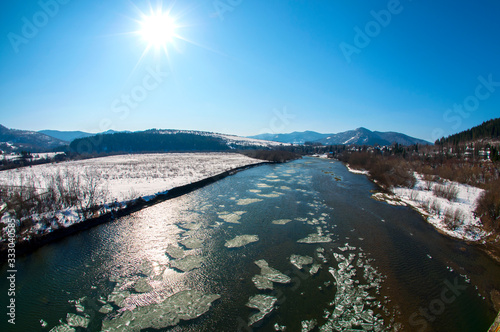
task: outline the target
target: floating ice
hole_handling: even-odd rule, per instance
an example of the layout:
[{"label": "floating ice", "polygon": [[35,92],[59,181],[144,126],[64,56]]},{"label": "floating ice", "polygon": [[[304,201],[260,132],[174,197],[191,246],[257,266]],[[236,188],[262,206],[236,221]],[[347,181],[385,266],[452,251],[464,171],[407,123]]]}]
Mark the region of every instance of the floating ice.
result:
[{"label": "floating ice", "polygon": [[181,241],[180,242],[182,245],[189,249],[197,249],[202,247],[202,245],[203,241],[199,239],[193,238],[188,238]]},{"label": "floating ice", "polygon": [[49,324],[47,322],[42,319],[40,319],[40,323],[43,329],[44,328]]},{"label": "floating ice", "polygon": [[185,253],[186,252],[182,249],[178,247],[172,246],[168,246],[166,250],[166,253],[171,257],[174,259],[178,259],[184,257]]},{"label": "floating ice", "polygon": [[258,189],[250,189],[249,192],[255,193],[259,193],[262,191]]},{"label": "floating ice", "polygon": [[251,198],[247,198],[245,199],[240,199],[237,201],[237,205],[247,205],[258,202],[262,201],[262,199]]},{"label": "floating ice", "polygon": [[[346,331],[355,330],[360,328],[370,331],[378,331],[387,330],[382,318],[375,316],[373,310],[366,307],[371,306],[373,307],[380,306],[380,302],[373,302],[376,297],[371,297],[367,290],[374,288],[376,293],[379,293],[381,277],[368,263],[360,259],[365,256],[361,253],[356,254],[350,253],[347,257],[337,253],[333,253],[338,265],[338,270],[330,267],[329,271],[334,278],[337,290],[334,301],[329,305],[335,305],[335,309],[331,313],[324,314],[327,321],[324,325],[320,327],[320,331]],[[354,279],[357,273],[356,269],[352,264],[355,256],[359,257],[356,264],[359,268],[363,267],[363,278],[366,282],[366,284]],[[346,247],[351,247],[346,243]]]},{"label": "floating ice", "polygon": [[113,307],[109,304],[107,304],[103,306],[99,309],[100,314],[101,313],[106,314],[112,311],[113,311]]},{"label": "floating ice", "polygon": [[265,183],[260,183],[256,185],[260,188],[269,188],[273,187]]},{"label": "floating ice", "polygon": [[313,258],[309,256],[306,256],[296,255],[295,254],[290,257],[290,261],[293,265],[299,269],[302,269],[304,265],[309,265],[313,263]]},{"label": "floating ice", "polygon": [[240,247],[247,245],[247,244],[259,241],[259,237],[256,235],[243,235],[239,236],[236,236],[233,240],[229,240],[225,243],[225,247],[229,248],[233,248]]},{"label": "floating ice", "polygon": [[291,219],[281,219],[277,220],[273,220],[272,223],[275,224],[280,225],[284,225],[292,221]]},{"label": "floating ice", "polygon": [[274,326],[275,331],[286,331],[286,326],[284,325],[280,325],[277,323],[275,323]]},{"label": "floating ice", "polygon": [[184,272],[188,272],[194,269],[199,268],[201,267],[203,260],[202,256],[197,256],[189,255],[183,258],[170,262],[170,266]]},{"label": "floating ice", "polygon": [[252,279],[252,281],[258,289],[262,290],[269,289],[273,290],[273,282],[269,280],[269,279],[262,275],[255,275]]},{"label": "floating ice", "polygon": [[87,328],[88,325],[90,321],[90,319],[82,316],[70,313],[68,313],[66,319],[69,326],[76,327],[80,327]]},{"label": "floating ice", "polygon": [[301,332],[309,332],[313,330],[316,326],[317,325],[317,321],[314,319],[310,319],[312,320],[306,320],[301,322],[301,328],[302,326]]},{"label": "floating ice", "polygon": [[124,300],[130,296],[130,292],[128,291],[121,291],[116,289],[109,295],[108,296],[107,301],[113,303],[114,303],[118,306],[122,307],[123,305]]},{"label": "floating ice", "polygon": [[270,194],[258,194],[258,196],[268,198],[274,198],[278,197],[283,194],[282,193],[274,192]]},{"label": "floating ice", "polygon": [[256,276],[252,280],[258,289],[273,289],[273,285],[272,282],[280,283],[284,284],[292,282],[290,277],[271,267],[269,267],[268,263],[264,260],[259,260],[254,262],[257,266],[261,268],[261,274]]},{"label": "floating ice", "polygon": [[229,223],[233,223],[237,224],[241,223],[238,221],[241,219],[241,215],[247,212],[245,211],[237,211],[233,213],[226,213],[228,212],[220,213],[219,214],[219,218],[223,219],[225,222]]},{"label": "floating ice", "polygon": [[253,315],[249,317],[249,324],[250,326],[257,322],[261,320],[267,315],[274,310],[274,306],[277,301],[277,298],[272,296],[259,294],[249,298],[249,302],[246,305],[251,308],[259,310],[259,313]]},{"label": "floating ice", "polygon": [[134,284],[134,290],[139,293],[144,293],[149,292],[153,290],[153,287],[151,286],[149,281],[145,278],[141,279]]},{"label": "floating ice", "polygon": [[50,332],[75,332],[76,330],[72,327],[67,324],[64,324],[63,322],[63,324],[56,326],[49,331]]},{"label": "floating ice", "polygon": [[182,223],[177,226],[187,230],[197,230],[201,228],[201,225],[199,223],[193,222],[185,222],[187,223]]},{"label": "floating ice", "polygon": [[165,299],[160,303],[155,303],[147,306],[139,307],[132,311],[126,311],[114,319],[107,321],[103,321],[102,330],[111,332],[114,331],[139,331],[150,328],[155,329],[164,329],[164,328],[177,325],[182,320],[189,320],[194,319],[204,314],[210,309],[211,303],[220,298],[220,296],[215,294],[204,294],[195,290],[186,290],[175,294]]},{"label": "floating ice", "polygon": [[316,243],[325,243],[332,242],[332,239],[328,236],[324,236],[314,233],[313,234],[309,234],[306,238],[301,239],[296,242],[301,243],[305,243],[309,244]]},{"label": "floating ice", "polygon": [[315,275],[317,272],[318,274],[318,272],[321,267],[321,265],[319,264],[313,264],[309,272],[311,275]]}]

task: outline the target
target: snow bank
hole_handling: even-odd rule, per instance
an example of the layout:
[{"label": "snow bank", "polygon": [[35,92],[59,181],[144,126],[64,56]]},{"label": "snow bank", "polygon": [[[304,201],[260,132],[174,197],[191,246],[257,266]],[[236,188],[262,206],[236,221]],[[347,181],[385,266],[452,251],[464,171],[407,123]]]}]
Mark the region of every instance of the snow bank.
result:
[{"label": "snow bank", "polygon": [[[456,200],[452,201],[436,196],[433,191],[434,187],[440,184],[433,182],[424,181],[422,174],[414,173],[417,180],[415,187],[411,189],[398,187],[393,189],[394,196],[401,201],[413,207],[420,212],[426,217],[428,222],[441,231],[450,236],[460,239],[470,241],[478,241],[487,235],[482,229],[482,225],[479,218],[474,215],[478,199],[485,190],[451,181],[445,181],[442,185],[456,187],[458,192]],[[446,222],[446,215],[455,214],[457,217],[457,223],[456,227],[450,227]]]},{"label": "snow bank", "polygon": [[345,165],[347,168],[349,172],[356,174],[369,175],[369,171],[363,170],[359,170],[352,168],[351,168],[349,164],[345,164]]}]

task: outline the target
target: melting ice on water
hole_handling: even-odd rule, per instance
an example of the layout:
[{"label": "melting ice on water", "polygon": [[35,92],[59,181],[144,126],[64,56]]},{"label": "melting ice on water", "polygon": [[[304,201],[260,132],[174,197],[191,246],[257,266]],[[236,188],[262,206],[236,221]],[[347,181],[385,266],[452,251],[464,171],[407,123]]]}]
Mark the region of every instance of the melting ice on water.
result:
[{"label": "melting ice on water", "polygon": [[264,318],[267,315],[274,310],[276,301],[277,303],[277,298],[269,295],[258,294],[249,298],[249,302],[246,305],[251,308],[259,310],[259,312],[249,317],[249,326],[250,326]]},{"label": "melting ice on water", "polygon": [[291,278],[288,276],[273,268],[269,267],[268,263],[264,260],[259,260],[254,263],[261,268],[261,274],[253,277],[252,280],[258,289],[273,289],[273,282],[285,284],[291,282]]},{"label": "melting ice on water", "polygon": [[304,265],[309,265],[313,263],[313,258],[309,256],[306,256],[296,255],[295,254],[290,257],[290,261],[293,265],[299,269],[302,269]]},{"label": "melting ice on water", "polygon": [[198,317],[207,312],[214,301],[221,297],[216,294],[204,294],[195,290],[186,290],[177,293],[165,299],[161,303],[156,303],[146,306],[138,307],[132,311],[125,311],[114,319],[103,322],[102,331],[138,331],[149,328],[160,329],[176,325],[182,320],[190,320]]},{"label": "melting ice on water", "polygon": [[188,272],[194,269],[199,268],[201,267],[202,263],[204,260],[202,257],[198,256],[189,255],[185,257],[171,262],[170,266],[184,272]]},{"label": "melting ice on water", "polygon": [[233,248],[240,247],[247,245],[247,244],[259,241],[259,237],[256,235],[240,235],[242,236],[237,236],[234,238],[225,242],[225,247],[229,248]]},{"label": "melting ice on water", "polygon": [[284,225],[292,221],[290,220],[292,219],[280,219],[278,220],[273,220],[272,223],[275,224],[280,225]]},{"label": "melting ice on water", "polygon": [[309,244],[316,243],[325,243],[332,242],[332,240],[330,236],[326,235],[320,235],[316,233],[312,233],[314,234],[310,234],[306,237],[297,241],[299,243],[305,243]]}]

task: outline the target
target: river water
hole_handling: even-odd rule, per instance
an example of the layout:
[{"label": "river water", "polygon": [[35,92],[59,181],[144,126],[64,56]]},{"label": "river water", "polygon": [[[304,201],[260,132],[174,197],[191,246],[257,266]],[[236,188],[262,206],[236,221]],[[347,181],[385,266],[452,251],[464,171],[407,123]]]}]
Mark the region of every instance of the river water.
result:
[{"label": "river water", "polygon": [[[489,296],[492,289],[500,289],[500,266],[477,248],[439,234],[410,208],[393,206],[371,199],[371,191],[376,188],[365,176],[349,173],[342,163],[321,159],[306,158],[289,163],[259,166],[236,174],[189,194],[173,199],[53,243],[17,260],[16,291],[16,325],[8,324],[4,314],[0,326],[1,331],[48,331],[54,327],[58,331],[140,331],[277,331],[306,331],[315,326],[315,331],[375,330],[382,331],[486,331],[496,316]],[[241,247],[232,247],[230,240],[243,235],[251,242]],[[6,308],[8,283],[5,277],[0,280],[2,288],[2,308]],[[249,302],[269,308],[268,315],[248,306]],[[1,275],[6,276],[7,267],[3,266]]]}]

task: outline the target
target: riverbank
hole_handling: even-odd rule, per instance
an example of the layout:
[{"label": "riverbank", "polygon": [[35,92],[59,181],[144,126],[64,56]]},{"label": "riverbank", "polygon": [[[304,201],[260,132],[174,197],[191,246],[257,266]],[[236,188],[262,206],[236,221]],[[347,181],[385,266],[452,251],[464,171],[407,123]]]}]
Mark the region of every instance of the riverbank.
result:
[{"label": "riverbank", "polygon": [[[408,206],[420,213],[424,219],[436,229],[441,234],[472,244],[477,245],[490,256],[500,263],[500,248],[496,244],[499,240],[492,237],[493,235],[484,230],[481,222],[474,212],[477,206],[477,201],[484,191],[483,189],[447,180],[439,182],[427,180],[424,176],[415,172],[414,176],[416,180],[413,186],[409,188],[401,187],[387,188],[371,178],[369,171],[355,169],[346,163],[347,169],[352,173],[366,175],[380,188],[380,192],[374,193],[371,198],[393,205]],[[437,189],[442,189],[454,192],[452,197],[447,198],[436,195]]]},{"label": "riverbank", "polygon": [[[173,187],[166,191],[164,190],[152,195],[148,195],[124,202],[109,204],[103,205],[99,210],[103,212],[94,217],[79,220],[72,216],[73,220],[67,223],[58,223],[66,227],[51,228],[49,232],[45,232],[41,234],[36,233],[31,236],[18,239],[16,246],[16,254],[17,256],[29,253],[51,242],[56,241],[70,235],[93,227],[162,202],[188,193],[220,180],[241,171],[257,166],[268,164],[268,161],[262,161],[254,160],[255,162],[230,169],[220,173],[189,183]],[[8,243],[3,241],[0,245],[0,260],[5,261],[7,257]]]}]

